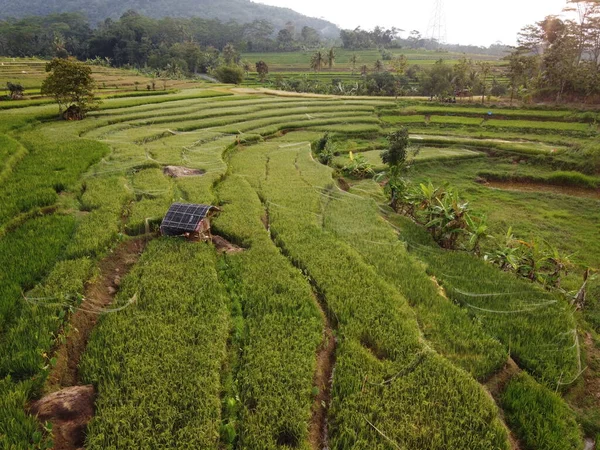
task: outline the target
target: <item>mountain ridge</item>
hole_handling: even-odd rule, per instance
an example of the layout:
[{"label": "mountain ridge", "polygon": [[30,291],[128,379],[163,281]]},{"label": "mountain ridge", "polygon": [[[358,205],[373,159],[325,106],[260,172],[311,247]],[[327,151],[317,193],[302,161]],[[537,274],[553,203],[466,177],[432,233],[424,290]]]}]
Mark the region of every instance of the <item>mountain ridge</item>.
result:
[{"label": "mountain ridge", "polygon": [[37,15],[46,15],[55,13],[76,12],[84,14],[94,25],[108,18],[117,19],[128,10],[133,10],[139,13],[153,18],[174,17],[199,17],[207,19],[217,19],[225,22],[233,20],[239,23],[246,23],[262,19],[267,20],[273,24],[276,30],[283,29],[287,22],[292,22],[299,33],[303,26],[309,26],[316,29],[325,37],[337,37],[340,31],[338,27],[332,23],[323,19],[308,17],[288,8],[266,5],[248,0],[89,0],[30,0],[26,2],[16,2],[12,0],[0,0],[0,19],[15,18]]}]

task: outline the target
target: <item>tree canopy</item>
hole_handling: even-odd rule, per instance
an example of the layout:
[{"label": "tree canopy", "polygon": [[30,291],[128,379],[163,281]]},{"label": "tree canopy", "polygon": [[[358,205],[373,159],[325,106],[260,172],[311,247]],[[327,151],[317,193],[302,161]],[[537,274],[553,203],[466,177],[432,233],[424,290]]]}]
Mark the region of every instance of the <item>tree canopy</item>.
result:
[{"label": "tree canopy", "polygon": [[46,64],[46,70],[49,74],[42,84],[41,93],[44,95],[52,96],[57,102],[59,106],[59,112],[65,119],[74,120],[82,119],[88,111],[96,106],[98,102],[95,100],[93,91],[94,85],[91,68],[83,63],[69,59],[61,59],[57,58]]},{"label": "tree canopy", "polygon": [[508,76],[510,80],[511,96],[519,95],[523,100],[535,97],[542,99],[554,98],[557,102],[567,98],[571,100],[596,101],[600,100],[600,3],[596,1],[573,0],[568,3],[574,6],[570,9],[577,13],[575,19],[564,20],[555,16],[549,16],[534,24],[526,26],[519,34],[518,47],[506,58],[509,63]]}]

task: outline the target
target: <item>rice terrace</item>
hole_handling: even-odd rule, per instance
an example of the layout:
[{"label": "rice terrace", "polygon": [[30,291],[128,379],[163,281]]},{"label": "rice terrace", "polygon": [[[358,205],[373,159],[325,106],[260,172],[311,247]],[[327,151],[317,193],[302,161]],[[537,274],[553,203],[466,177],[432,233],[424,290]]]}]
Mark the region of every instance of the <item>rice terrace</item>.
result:
[{"label": "rice terrace", "polygon": [[217,18],[164,18],[128,11],[93,28],[84,17],[67,11],[9,11],[13,18],[0,16],[0,86],[8,87],[0,104],[0,449],[283,449],[592,450],[600,444],[600,42],[583,46],[576,59],[558,60],[580,36],[600,33],[600,4],[580,1],[568,3],[586,15],[574,19],[551,16],[523,31],[516,47],[500,55],[497,46],[469,48],[387,29],[318,31],[310,25],[256,34],[266,23],[239,24]]}]

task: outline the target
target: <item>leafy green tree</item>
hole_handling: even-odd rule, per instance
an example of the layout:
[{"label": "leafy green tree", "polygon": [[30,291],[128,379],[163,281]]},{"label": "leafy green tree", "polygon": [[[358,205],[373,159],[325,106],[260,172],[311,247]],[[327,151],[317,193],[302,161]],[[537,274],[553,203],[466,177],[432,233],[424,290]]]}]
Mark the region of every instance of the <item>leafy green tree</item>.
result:
[{"label": "leafy green tree", "polygon": [[223,59],[226,65],[230,66],[231,65],[238,64],[240,60],[240,54],[230,42],[223,49]]},{"label": "leafy green tree", "polygon": [[422,87],[424,94],[428,95],[433,98],[436,98],[440,100],[444,100],[453,93],[452,85],[453,77],[453,69],[442,60],[440,59],[428,70],[424,74],[422,82]]},{"label": "leafy green tree", "polygon": [[320,72],[325,62],[326,57],[325,56],[321,50],[318,50],[312,55],[310,63],[310,67],[316,72]]},{"label": "leafy green tree", "polygon": [[397,57],[392,59],[392,63],[391,64],[393,69],[396,74],[400,75],[404,74],[408,66],[408,61],[406,55],[402,54]]},{"label": "leafy green tree", "polygon": [[24,87],[19,83],[13,83],[9,81],[8,83],[7,81],[7,88],[9,92],[10,98],[13,100],[21,99],[23,97],[24,91]]},{"label": "leafy green tree", "polygon": [[316,45],[319,43],[320,39],[318,31],[313,28],[308,26],[304,26],[301,31],[301,37],[305,44],[312,46],[312,45]]},{"label": "leafy green tree", "polygon": [[420,48],[422,45],[422,37],[421,33],[417,30],[412,30],[408,39],[411,48],[414,49]]},{"label": "leafy green tree", "polygon": [[260,81],[263,82],[265,81],[269,72],[269,68],[266,62],[265,62],[261,60],[256,63],[256,70],[258,74]]},{"label": "leafy green tree", "polygon": [[71,120],[78,120],[83,119],[88,111],[96,106],[98,102],[94,97],[94,89],[95,85],[92,75],[92,69],[88,66],[80,62],[70,59],[55,59],[46,64],[46,70],[49,74],[43,82],[41,88],[42,95],[52,96],[59,105],[59,113],[63,118]]},{"label": "leafy green tree", "polygon": [[244,60],[243,62],[242,60],[242,67],[245,73],[246,78],[247,77],[252,69],[251,63],[248,61]]},{"label": "leafy green tree", "polygon": [[468,75],[472,68],[472,61],[463,56],[453,68],[453,79],[452,83],[454,88],[455,94],[460,98],[465,96],[468,92],[467,91],[473,86],[469,86],[469,82]]},{"label": "leafy green tree", "polygon": [[385,191],[390,201],[390,205],[394,210],[398,211],[400,204],[404,202],[404,198],[407,189],[408,183],[404,177],[409,167],[408,156],[408,150],[410,145],[408,128],[403,127],[398,130],[392,132],[387,135],[388,147],[381,155],[382,162],[388,165],[387,178],[387,182],[385,186]]},{"label": "leafy green tree", "polygon": [[279,47],[283,50],[287,50],[291,48],[294,40],[292,34],[289,29],[281,29],[278,33],[277,40]]}]

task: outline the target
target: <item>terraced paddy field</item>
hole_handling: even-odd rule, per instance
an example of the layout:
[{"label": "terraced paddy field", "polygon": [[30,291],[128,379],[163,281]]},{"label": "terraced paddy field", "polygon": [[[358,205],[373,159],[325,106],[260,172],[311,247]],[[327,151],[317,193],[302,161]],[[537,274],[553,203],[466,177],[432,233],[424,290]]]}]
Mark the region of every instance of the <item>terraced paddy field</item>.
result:
[{"label": "terraced paddy field", "polygon": [[[153,97],[108,99],[83,122],[55,121],[55,105],[38,105],[0,111],[0,263],[0,369],[0,442],[2,448],[92,448],[321,449],[582,449],[600,434],[598,282],[590,276],[588,303],[583,313],[570,305],[570,292],[579,288],[584,267],[599,267],[600,203],[597,198],[574,196],[572,192],[503,190],[480,182],[510,180],[556,186],[565,180],[591,192],[598,190],[597,166],[581,153],[599,138],[588,118],[569,111],[554,112],[550,122],[528,110],[504,110],[503,127],[481,127],[471,112],[436,105],[436,122],[409,122],[413,143],[422,147],[410,178],[454,184],[470,202],[489,216],[490,234],[500,237],[510,225],[523,240],[537,235],[576,255],[576,267],[563,284],[567,293],[548,289],[501,270],[469,253],[440,249],[420,226],[388,209],[381,185],[371,179],[339,179],[350,153],[363,155],[377,170],[386,135],[404,118],[426,113],[386,98],[338,98],[240,94],[223,90],[190,89]],[[239,248],[224,254],[211,244],[157,236],[156,230],[171,202],[215,204],[222,210],[212,224],[213,232]],[[83,425],[84,437],[64,434],[64,423],[51,427],[32,413],[37,398],[72,386],[92,386],[96,395],[91,422]],[[312,145],[327,132],[336,148],[333,168],[317,162]],[[196,170],[196,176],[172,177],[163,172],[167,165]]]},{"label": "terraced paddy field", "polygon": [[[163,78],[152,78],[142,75],[135,71],[128,71],[109,67],[91,66],[93,71],[92,75],[97,85],[97,95],[101,98],[106,98],[124,96],[156,96],[174,92],[179,89],[194,88],[205,86],[205,82],[194,80],[175,80]],[[6,58],[0,57],[0,94],[7,95],[8,91],[6,87],[8,82],[21,84],[25,89],[24,93],[27,100],[13,101],[0,101],[0,109],[20,107],[50,103],[50,100],[40,96],[40,90],[42,82],[46,75],[45,69],[46,61],[35,58]]]}]

